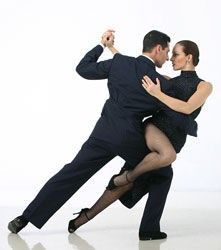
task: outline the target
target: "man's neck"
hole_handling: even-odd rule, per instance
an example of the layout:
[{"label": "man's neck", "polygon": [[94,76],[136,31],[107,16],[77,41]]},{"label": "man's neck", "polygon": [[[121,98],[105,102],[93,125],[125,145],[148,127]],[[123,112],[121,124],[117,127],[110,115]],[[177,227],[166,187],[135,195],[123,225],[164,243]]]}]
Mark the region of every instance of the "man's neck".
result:
[{"label": "man's neck", "polygon": [[141,54],[146,57],[150,60],[155,64],[155,62],[153,58],[153,55],[149,53],[146,52]]}]

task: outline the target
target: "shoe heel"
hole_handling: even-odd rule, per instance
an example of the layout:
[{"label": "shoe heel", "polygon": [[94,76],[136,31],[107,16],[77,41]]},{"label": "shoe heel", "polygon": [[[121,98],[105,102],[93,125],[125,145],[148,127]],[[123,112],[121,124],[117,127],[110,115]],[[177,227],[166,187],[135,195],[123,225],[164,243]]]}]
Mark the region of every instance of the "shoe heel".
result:
[{"label": "shoe heel", "polygon": [[90,220],[86,212],[89,211],[89,208],[85,208],[80,211],[81,212],[73,213],[73,215],[79,214],[78,215],[75,219],[69,221],[68,228],[69,233],[72,233],[78,229],[80,227],[76,227],[75,222],[83,213],[85,216],[88,220],[88,221]]}]

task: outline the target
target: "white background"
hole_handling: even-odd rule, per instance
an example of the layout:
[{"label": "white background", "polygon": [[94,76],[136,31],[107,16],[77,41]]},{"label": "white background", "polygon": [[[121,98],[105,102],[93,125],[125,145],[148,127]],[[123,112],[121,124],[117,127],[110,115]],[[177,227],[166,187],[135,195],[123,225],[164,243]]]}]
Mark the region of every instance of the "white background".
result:
[{"label": "white background", "polygon": [[[199,127],[198,138],[189,138],[183,150],[179,155],[174,167],[174,177],[172,190],[183,191],[221,191],[220,136],[220,93],[221,89],[220,64],[220,52],[221,38],[219,1],[200,0],[196,1],[190,0],[183,1],[129,0],[115,1],[83,0],[79,1],[71,0],[0,0],[0,82],[1,86],[0,97],[0,114],[1,118],[0,127],[0,189],[1,194],[0,205],[27,205],[44,183],[64,165],[72,160],[84,142],[88,137],[100,113],[103,104],[108,95],[106,81],[88,81],[83,79],[75,73],[75,68],[79,61],[87,51],[100,42],[100,36],[108,28],[114,28],[116,32],[115,46],[124,54],[137,56],[141,53],[143,36],[152,29],[157,29],[170,35],[172,39],[171,46],[177,41],[184,39],[189,39],[198,43],[201,52],[199,65],[197,71],[200,77],[213,83],[214,89],[198,119]],[[81,189],[70,201],[74,204],[94,200],[103,190],[111,175],[118,171],[124,162],[119,158],[115,158],[89,181]],[[172,71],[170,61],[159,72],[172,76],[180,74]],[[105,51],[101,59],[111,58],[110,52]]]}]

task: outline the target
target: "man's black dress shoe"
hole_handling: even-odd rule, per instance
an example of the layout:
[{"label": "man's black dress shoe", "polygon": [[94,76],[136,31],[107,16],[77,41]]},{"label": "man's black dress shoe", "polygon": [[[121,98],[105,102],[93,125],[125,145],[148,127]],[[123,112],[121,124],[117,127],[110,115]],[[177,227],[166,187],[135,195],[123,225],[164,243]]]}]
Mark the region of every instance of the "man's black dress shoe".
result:
[{"label": "man's black dress shoe", "polygon": [[8,228],[10,232],[11,230],[11,232],[16,234],[24,228],[28,223],[28,221],[22,216],[18,216],[20,217],[17,217],[13,220],[10,222],[9,221]]},{"label": "man's black dress shoe", "polygon": [[108,190],[112,190],[118,187],[114,182],[114,179],[118,176],[122,174],[115,174],[117,175],[113,175],[110,180],[107,187],[105,188]]},{"label": "man's black dress shoe", "polygon": [[[105,188],[108,190],[112,190],[118,187],[123,186],[125,185],[122,185],[117,185],[114,183],[114,179],[119,176],[123,174],[124,173],[122,172],[127,171],[126,170],[122,171],[119,172],[121,173],[112,176],[109,182],[107,187]],[[125,176],[127,183],[126,182],[125,186],[126,184],[133,183],[130,179],[129,181],[128,175],[128,171]]]},{"label": "man's black dress shoe", "polygon": [[146,231],[148,232],[143,232],[139,234],[139,238],[141,241],[154,240],[164,239],[167,238],[167,234],[163,232],[157,231]]},{"label": "man's black dress shoe", "polygon": [[112,176],[109,182],[107,187],[105,188],[108,190],[112,190],[118,187],[118,186],[115,185],[114,181],[115,177],[116,177],[124,173],[127,169],[124,167],[122,167],[119,173]]}]

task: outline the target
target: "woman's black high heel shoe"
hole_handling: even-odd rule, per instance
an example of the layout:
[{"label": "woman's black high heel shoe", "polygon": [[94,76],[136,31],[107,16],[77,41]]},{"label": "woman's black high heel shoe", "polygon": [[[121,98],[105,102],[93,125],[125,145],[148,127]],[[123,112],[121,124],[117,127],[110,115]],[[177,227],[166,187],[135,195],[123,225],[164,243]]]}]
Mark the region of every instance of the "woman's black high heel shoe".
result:
[{"label": "woman's black high heel shoe", "polygon": [[87,215],[87,211],[89,211],[89,208],[85,208],[80,211],[80,212],[72,214],[74,215],[78,214],[78,216],[74,219],[69,221],[68,229],[69,233],[72,233],[78,229],[76,228],[80,228],[78,227],[76,227],[75,222],[83,213],[84,215],[88,220],[88,221],[90,220],[88,216]]}]

